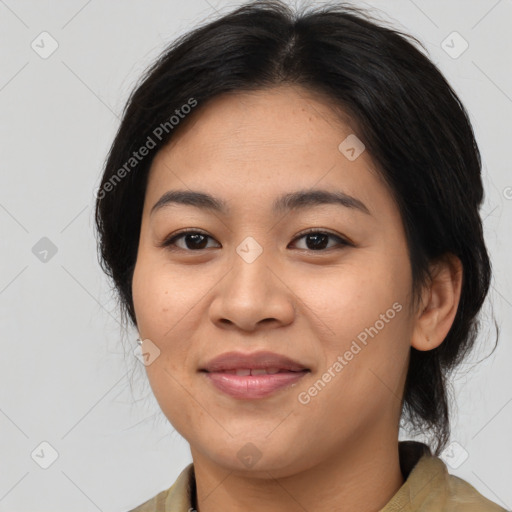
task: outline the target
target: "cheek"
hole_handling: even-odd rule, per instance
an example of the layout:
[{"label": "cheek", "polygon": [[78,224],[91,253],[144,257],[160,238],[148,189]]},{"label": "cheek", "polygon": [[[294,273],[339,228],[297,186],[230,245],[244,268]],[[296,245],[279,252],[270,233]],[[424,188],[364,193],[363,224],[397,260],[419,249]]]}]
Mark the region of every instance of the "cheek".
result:
[{"label": "cheek", "polygon": [[[404,316],[403,312],[399,314],[397,310],[401,305],[404,312],[409,284],[407,274],[399,270],[399,265],[394,266],[392,262],[377,261],[370,258],[355,258],[352,262],[318,272],[301,272],[299,276],[286,276],[294,282],[293,290],[304,306],[304,316],[309,317],[317,326],[319,334],[325,333],[326,348],[341,349],[340,340],[348,341],[354,338],[362,331],[378,322],[378,327],[385,325],[385,331],[392,324],[397,324],[395,319]],[[386,315],[383,321],[379,318],[382,314]],[[394,303],[399,304],[393,308]]]},{"label": "cheek", "polygon": [[180,434],[184,435],[187,430],[187,424],[197,417],[198,411],[194,412],[190,405],[190,396],[187,390],[186,376],[181,373],[186,365],[190,347],[189,338],[194,329],[190,324],[190,312],[194,294],[182,283],[186,279],[174,271],[170,272],[162,263],[140,254],[134,271],[132,285],[133,300],[140,338],[151,340],[161,351],[152,363],[145,367],[149,383],[156,399],[165,415],[172,420],[172,424]]},{"label": "cheek", "polygon": [[134,271],[132,289],[134,307],[140,334],[155,341],[162,343],[170,333],[171,329],[186,315],[197,296],[195,289],[191,282],[185,278],[183,274],[151,257],[142,255],[137,261]]},{"label": "cheek", "polygon": [[[351,402],[355,408],[364,396],[365,403],[374,403],[376,407],[393,399],[399,385],[407,358],[410,342],[411,320],[407,313],[410,281],[407,272],[407,262],[384,261],[359,261],[322,275],[309,278],[302,276],[294,290],[304,302],[306,314],[316,325],[318,342],[317,347],[321,347],[322,368],[318,368],[320,375],[330,369],[337,377],[325,376],[333,383],[328,385],[329,391],[323,395],[327,403],[331,400],[347,408]],[[319,400],[312,408],[321,405]]]},{"label": "cheek", "polygon": [[159,332],[158,325],[162,318],[162,311],[166,308],[165,301],[166,292],[165,287],[164,280],[159,279],[160,274],[156,266],[152,265],[143,257],[139,257],[135,267],[132,282],[132,293],[135,313],[140,334],[146,338],[154,339],[155,333]]},{"label": "cheek", "polygon": [[147,366],[146,369],[158,399],[158,389],[166,389],[171,395],[180,392],[180,387],[175,389],[165,381],[171,382],[173,374],[180,374],[182,378],[189,378],[188,371],[196,362],[201,349],[194,340],[202,322],[204,323],[206,313],[203,301],[218,278],[202,279],[197,275],[197,270],[191,266],[180,269],[175,265],[171,265],[159,255],[153,255],[148,252],[138,259],[134,272],[132,284],[133,301],[140,336],[151,340],[160,351],[156,364]]}]

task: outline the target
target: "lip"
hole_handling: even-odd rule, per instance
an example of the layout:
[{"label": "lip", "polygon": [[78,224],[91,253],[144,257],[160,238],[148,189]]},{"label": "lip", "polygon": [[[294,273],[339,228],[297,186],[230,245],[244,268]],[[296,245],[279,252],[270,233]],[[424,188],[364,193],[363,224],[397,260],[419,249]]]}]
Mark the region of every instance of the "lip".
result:
[{"label": "lip", "polygon": [[286,356],[267,351],[261,351],[256,353],[248,354],[237,352],[229,352],[219,355],[208,362],[204,367],[200,368],[200,371],[206,371],[211,373],[216,372],[220,372],[225,370],[279,368],[280,370],[297,371],[310,370],[306,366]]},{"label": "lip", "polygon": [[240,376],[232,374],[214,372],[214,373],[203,372],[206,377],[218,390],[235,398],[240,399],[257,399],[266,397],[281,389],[291,386],[309,373],[307,370],[295,372],[288,371],[271,375],[258,375]]},{"label": "lip", "polygon": [[[290,387],[311,371],[300,363],[285,356],[270,352],[259,352],[251,354],[245,354],[238,352],[229,352],[216,357],[199,370],[219,391],[238,399],[257,399],[266,397],[283,388]],[[279,373],[249,375],[237,375],[233,373],[226,373],[226,371],[242,370],[272,369],[273,373],[277,368]]]}]

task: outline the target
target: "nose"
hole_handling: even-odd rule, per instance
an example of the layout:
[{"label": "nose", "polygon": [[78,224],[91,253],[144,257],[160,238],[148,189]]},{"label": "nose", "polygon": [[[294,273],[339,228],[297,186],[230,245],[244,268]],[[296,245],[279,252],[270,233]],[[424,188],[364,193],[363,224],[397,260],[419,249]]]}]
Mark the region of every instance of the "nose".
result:
[{"label": "nose", "polygon": [[233,259],[232,268],[215,289],[215,295],[210,304],[210,320],[222,328],[236,328],[247,331],[253,331],[265,325],[271,327],[286,326],[294,320],[296,310],[295,305],[296,298],[289,284],[285,282],[276,263],[263,253],[251,263],[236,255]]}]

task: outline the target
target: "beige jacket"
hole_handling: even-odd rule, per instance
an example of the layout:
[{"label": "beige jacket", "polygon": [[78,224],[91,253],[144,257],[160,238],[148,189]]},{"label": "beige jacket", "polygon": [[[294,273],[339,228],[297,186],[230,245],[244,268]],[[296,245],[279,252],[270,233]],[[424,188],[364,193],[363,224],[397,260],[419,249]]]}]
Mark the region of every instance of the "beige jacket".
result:
[{"label": "beige jacket", "polygon": [[[411,441],[404,441],[399,443],[399,451],[401,470],[406,480],[387,504],[380,512],[508,512],[503,508],[492,502],[483,496],[467,482],[453,475],[449,474],[444,463],[440,458],[432,456],[427,445]],[[173,485],[129,512],[194,512],[193,504],[195,493],[195,482],[193,465],[191,462],[181,473]]]}]

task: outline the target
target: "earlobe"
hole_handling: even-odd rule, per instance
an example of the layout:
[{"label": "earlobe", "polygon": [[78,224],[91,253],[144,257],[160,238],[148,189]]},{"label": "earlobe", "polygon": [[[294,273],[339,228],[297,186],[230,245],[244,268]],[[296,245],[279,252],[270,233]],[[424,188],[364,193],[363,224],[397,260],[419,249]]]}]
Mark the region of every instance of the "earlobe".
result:
[{"label": "earlobe", "polygon": [[458,257],[452,254],[447,254],[431,265],[432,279],[423,291],[421,308],[419,307],[411,340],[411,346],[422,352],[436,348],[443,342],[451,327],[455,318],[460,298],[462,283],[462,265]]}]

